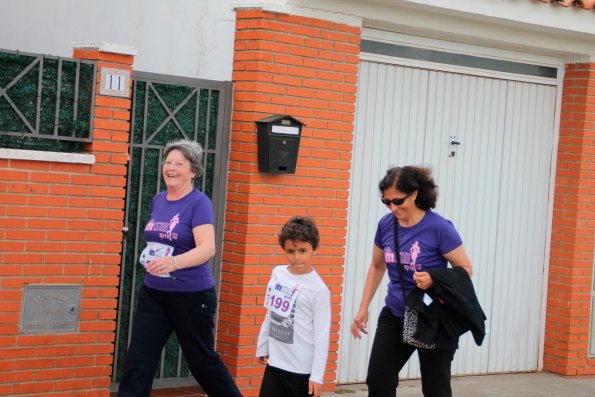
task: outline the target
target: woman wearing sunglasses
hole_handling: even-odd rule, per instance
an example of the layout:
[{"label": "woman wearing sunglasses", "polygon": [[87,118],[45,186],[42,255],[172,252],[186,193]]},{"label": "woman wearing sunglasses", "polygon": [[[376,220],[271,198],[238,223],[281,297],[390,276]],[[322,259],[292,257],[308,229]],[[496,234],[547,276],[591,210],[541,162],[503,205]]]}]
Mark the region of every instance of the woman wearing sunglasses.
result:
[{"label": "woman wearing sunglasses", "polygon": [[[416,349],[419,357],[424,397],[451,397],[452,393],[450,384],[451,362],[457,347],[456,343],[432,349],[418,349],[402,341],[405,306],[405,295],[416,287],[427,292],[433,287],[433,280],[428,272],[440,268],[447,268],[447,264],[465,269],[470,276],[472,272],[472,266],[463,245],[462,240],[452,223],[433,211],[437,198],[437,187],[428,168],[412,166],[389,168],[379,184],[382,202],[391,211],[380,219],[375,236],[371,263],[367,275],[359,310],[351,326],[352,335],[359,339],[362,333],[367,334],[369,304],[387,270],[389,278],[388,292],[379,318],[368,367],[367,383],[370,397],[395,397],[398,384],[398,374]],[[398,237],[395,242],[395,231]]]}]

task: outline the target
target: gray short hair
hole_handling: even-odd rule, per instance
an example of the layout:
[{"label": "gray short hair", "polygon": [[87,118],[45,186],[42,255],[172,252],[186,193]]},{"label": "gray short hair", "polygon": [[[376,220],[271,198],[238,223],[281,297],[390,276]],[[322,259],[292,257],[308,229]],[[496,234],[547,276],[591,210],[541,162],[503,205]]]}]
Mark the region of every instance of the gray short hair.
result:
[{"label": "gray short hair", "polygon": [[203,150],[200,144],[194,141],[184,139],[167,143],[164,149],[164,157],[165,159],[172,150],[179,150],[183,155],[190,163],[191,170],[199,177],[202,175],[203,167],[202,161],[203,155]]}]

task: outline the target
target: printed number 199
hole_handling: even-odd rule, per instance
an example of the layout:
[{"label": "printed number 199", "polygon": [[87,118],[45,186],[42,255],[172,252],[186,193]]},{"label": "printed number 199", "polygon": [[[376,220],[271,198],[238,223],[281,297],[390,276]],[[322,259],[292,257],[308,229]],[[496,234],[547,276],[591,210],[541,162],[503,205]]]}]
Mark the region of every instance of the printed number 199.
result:
[{"label": "printed number 199", "polygon": [[271,306],[273,306],[277,309],[281,309],[284,313],[285,312],[289,309],[289,301],[277,296],[273,295],[271,295]]}]

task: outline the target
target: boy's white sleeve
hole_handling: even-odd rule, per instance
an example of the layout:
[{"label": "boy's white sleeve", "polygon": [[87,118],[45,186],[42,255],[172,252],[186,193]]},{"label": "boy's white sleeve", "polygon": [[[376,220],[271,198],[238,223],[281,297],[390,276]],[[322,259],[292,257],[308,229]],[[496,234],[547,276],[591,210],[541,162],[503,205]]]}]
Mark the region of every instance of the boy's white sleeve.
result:
[{"label": "boy's white sleeve", "polygon": [[313,298],[313,318],[314,340],[314,353],[310,380],[318,383],[323,384],[328,355],[331,318],[330,290],[325,286],[317,292]]},{"label": "boy's white sleeve", "polygon": [[267,311],[265,318],[262,323],[258,339],[256,353],[256,357],[262,357],[269,356],[269,337],[270,315],[270,311]]}]

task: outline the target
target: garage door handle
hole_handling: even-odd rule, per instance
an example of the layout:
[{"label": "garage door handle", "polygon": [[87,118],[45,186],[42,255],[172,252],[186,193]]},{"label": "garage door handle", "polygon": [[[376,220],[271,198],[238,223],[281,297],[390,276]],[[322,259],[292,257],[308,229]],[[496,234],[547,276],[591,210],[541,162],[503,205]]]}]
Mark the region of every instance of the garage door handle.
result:
[{"label": "garage door handle", "polygon": [[459,145],[461,144],[460,141],[456,140],[451,140],[450,144],[453,145]]}]

